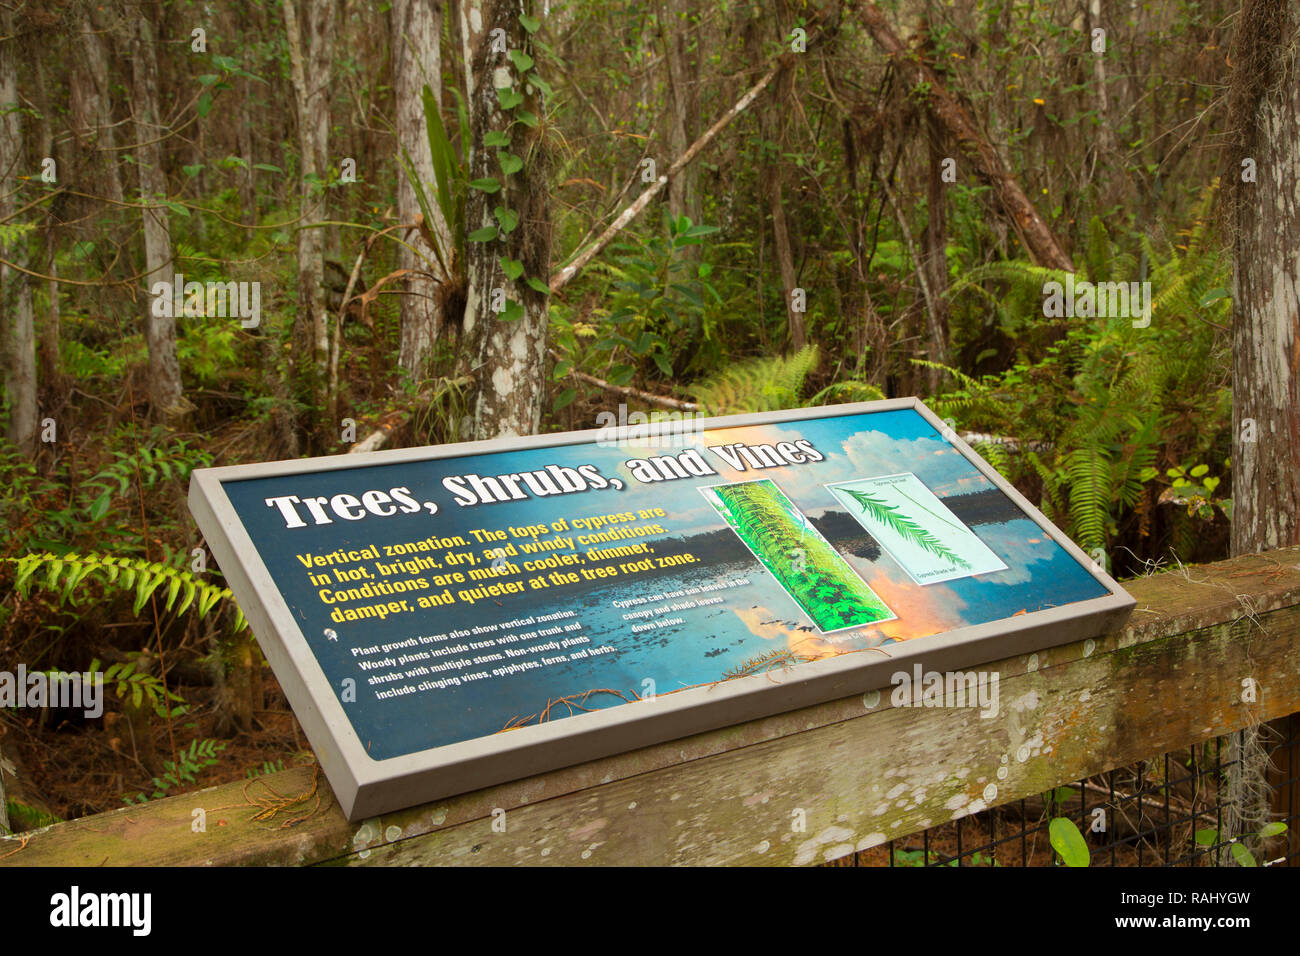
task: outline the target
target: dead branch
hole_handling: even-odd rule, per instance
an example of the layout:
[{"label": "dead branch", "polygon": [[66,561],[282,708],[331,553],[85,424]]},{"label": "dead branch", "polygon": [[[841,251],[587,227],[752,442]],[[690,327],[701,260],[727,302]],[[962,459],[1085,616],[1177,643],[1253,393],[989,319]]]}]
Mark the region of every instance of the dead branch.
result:
[{"label": "dead branch", "polygon": [[1003,210],[1033,258],[1040,265],[1069,272],[1075,272],[1074,265],[1016,180],[1006,168],[998,151],[981,132],[968,111],[946,87],[931,67],[896,36],[882,11],[874,3],[864,2],[860,9],[861,18],[868,31],[911,87],[927,89],[925,100],[930,113],[971,162],[979,178],[992,187]]}]

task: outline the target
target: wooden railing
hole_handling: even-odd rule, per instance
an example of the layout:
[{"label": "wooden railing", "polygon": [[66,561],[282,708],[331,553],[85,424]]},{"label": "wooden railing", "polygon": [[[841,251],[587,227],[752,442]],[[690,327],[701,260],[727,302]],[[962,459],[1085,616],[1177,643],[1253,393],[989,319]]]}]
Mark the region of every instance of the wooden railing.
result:
[{"label": "wooden railing", "polygon": [[993,718],[967,708],[893,708],[888,688],[551,772],[357,823],[345,821],[323,779],[309,766],[84,818],[0,841],[0,866],[182,864],[808,864],[834,858],[1075,780],[1300,711],[1300,549],[1286,549],[1203,566],[1181,568],[1124,583],[1139,604],[1122,632],[986,664],[1000,675],[1000,710]]}]

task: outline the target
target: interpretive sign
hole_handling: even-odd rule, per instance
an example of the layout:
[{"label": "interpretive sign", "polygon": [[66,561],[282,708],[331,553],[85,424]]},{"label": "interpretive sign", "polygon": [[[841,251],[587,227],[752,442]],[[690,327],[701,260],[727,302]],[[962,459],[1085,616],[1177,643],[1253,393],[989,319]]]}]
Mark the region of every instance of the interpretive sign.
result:
[{"label": "interpretive sign", "polygon": [[189,505],[351,820],[709,729],[889,686],[894,675],[951,670],[1104,633],[1121,625],[1135,602],[919,401],[899,400],[710,419],[622,420],[591,431],[194,471]]}]

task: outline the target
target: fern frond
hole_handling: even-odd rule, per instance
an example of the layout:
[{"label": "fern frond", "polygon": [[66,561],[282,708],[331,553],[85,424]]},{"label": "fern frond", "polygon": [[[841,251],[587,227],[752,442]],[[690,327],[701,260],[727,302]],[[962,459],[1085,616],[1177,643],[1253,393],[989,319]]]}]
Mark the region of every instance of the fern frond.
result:
[{"label": "fern frond", "polygon": [[[36,587],[54,593],[60,602],[76,604],[79,588],[85,580],[92,578],[116,590],[134,594],[133,612],[138,614],[153,593],[163,585],[168,585],[161,601],[167,610],[180,614],[191,608],[202,618],[221,600],[234,600],[229,589],[215,586],[199,579],[189,571],[136,558],[103,555],[98,553],[56,555],[43,551],[5,560],[16,565],[15,589],[25,597]],[[243,614],[236,604],[234,631],[238,632],[248,626]]]},{"label": "fern frond", "polygon": [[807,404],[811,406],[838,403],[851,403],[882,400],[886,397],[879,388],[868,383],[852,380],[833,383],[811,397]]},{"label": "fern frond", "polygon": [[837,488],[858,503],[865,514],[869,514],[878,522],[891,528],[902,538],[931,553],[960,567],[969,568],[970,564],[948,548],[928,530],[920,525],[894,505],[859,490],[842,487]]},{"label": "fern frond", "polygon": [[809,345],[793,355],[754,359],[725,367],[713,376],[685,388],[707,414],[720,415],[741,412],[769,411],[798,406],[800,391],[807,375],[815,366],[819,357],[816,345]]}]

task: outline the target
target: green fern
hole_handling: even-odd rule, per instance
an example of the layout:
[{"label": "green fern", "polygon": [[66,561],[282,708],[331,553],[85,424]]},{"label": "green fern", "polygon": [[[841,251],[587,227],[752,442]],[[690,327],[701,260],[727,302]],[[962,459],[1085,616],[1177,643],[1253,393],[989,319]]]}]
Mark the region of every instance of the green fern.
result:
[{"label": "green fern", "polygon": [[[119,699],[138,710],[147,702],[159,717],[174,717],[182,715],[189,709],[183,697],[167,688],[161,678],[141,668],[142,660],[149,655],[147,651],[140,651],[131,655],[127,661],[114,663],[105,668],[98,658],[92,660],[88,670],[93,674],[103,670],[106,681],[115,685],[115,692]],[[175,702],[177,706],[169,708],[168,701]]]},{"label": "green fern", "polygon": [[[34,586],[54,593],[60,602],[76,605],[79,588],[88,578],[134,595],[133,613],[138,615],[150,597],[157,591],[162,595],[165,609],[181,614],[192,606],[201,619],[222,599],[234,600],[230,590],[206,583],[188,571],[136,558],[110,556],[94,553],[57,555],[45,552],[2,559],[16,565],[14,588],[26,597]],[[234,631],[239,632],[248,625],[241,610],[235,605]]]},{"label": "green fern", "polygon": [[[1010,444],[977,448],[1009,479],[1041,486],[1042,506],[1086,551],[1107,546],[1125,514],[1139,506],[1167,448],[1176,444],[1178,457],[1163,464],[1220,457],[1230,419],[1230,300],[1227,288],[1229,264],[1210,240],[1209,212],[1214,192],[1206,191],[1197,219],[1172,243],[1160,244],[1142,235],[1131,245],[1143,258],[1152,294],[1150,327],[1134,329],[1128,316],[1106,316],[1070,319],[1065,337],[1046,347],[1044,359],[1032,364],[1022,361],[1002,373],[978,379],[951,371],[951,387],[929,403],[941,416],[959,421],[963,427],[1016,439]],[[1017,260],[971,269],[953,288],[954,293],[973,287],[994,301],[1014,301],[1021,311],[1003,330],[1020,338],[1040,322],[1044,281],[1064,281],[1067,275]],[[1088,224],[1080,281],[1132,281],[1143,274],[1136,254],[1117,246],[1099,219]],[[1210,427],[1178,428],[1190,422],[1209,423]]]},{"label": "green fern", "polygon": [[776,410],[798,406],[801,389],[808,374],[818,363],[818,351],[816,345],[808,345],[793,355],[754,359],[726,367],[708,379],[690,386],[687,390],[707,414],[716,415]]},{"label": "green fern", "polygon": [[100,492],[88,509],[91,520],[97,521],[107,513],[114,496],[125,496],[134,491],[138,479],[141,489],[148,489],[165,480],[184,481],[195,468],[209,466],[212,460],[207,452],[189,447],[182,440],[169,447],[156,447],[142,446],[133,453],[114,452],[115,461],[83,483],[83,489]]},{"label": "green fern", "polygon": [[833,383],[815,394],[807,402],[812,406],[840,403],[853,403],[884,400],[886,395],[877,387],[868,383],[855,380],[848,380]]},{"label": "green fern", "polygon": [[178,753],[176,761],[165,761],[163,776],[153,778],[154,791],[150,796],[140,793],[122,798],[126,804],[145,803],[150,799],[162,799],[185,783],[195,783],[198,775],[202,770],[218,763],[220,754],[227,746],[212,739],[194,739],[187,749],[183,749]]}]

